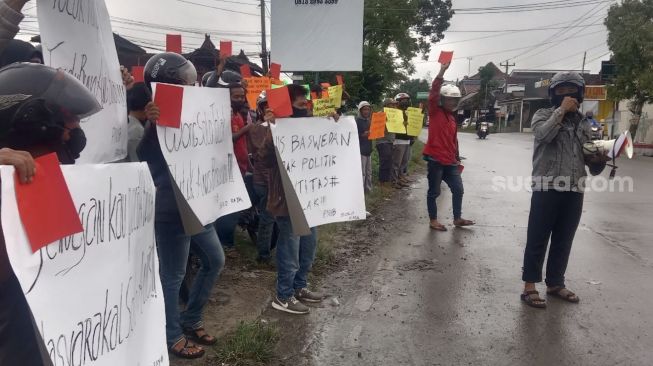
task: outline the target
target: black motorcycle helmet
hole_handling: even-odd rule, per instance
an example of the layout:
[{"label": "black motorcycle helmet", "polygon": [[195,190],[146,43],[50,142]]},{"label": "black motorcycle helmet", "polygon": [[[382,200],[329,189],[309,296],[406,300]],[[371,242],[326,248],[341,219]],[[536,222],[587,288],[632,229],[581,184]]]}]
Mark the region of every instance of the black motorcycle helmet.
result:
[{"label": "black motorcycle helmet", "polygon": [[181,85],[194,85],[197,80],[197,73],[193,64],[182,56],[176,53],[167,52],[158,54],[149,59],[144,68],[144,81],[149,86],[153,82]]},{"label": "black motorcycle helmet", "polygon": [[[584,98],[585,82],[582,76],[575,72],[559,72],[551,79],[551,83],[548,91],[551,102],[555,107],[559,107],[562,103],[564,97],[569,96],[575,98],[580,103],[582,103]],[[565,85],[570,85],[578,88],[578,92],[573,94],[565,95],[555,95],[555,89],[560,86],[564,86]]]},{"label": "black motorcycle helmet", "polygon": [[54,143],[59,142],[64,130],[64,125],[67,120],[85,118],[101,110],[101,106],[93,94],[78,80],[62,70],[58,70],[44,65],[31,63],[14,63],[0,70],[0,145],[8,147],[15,147]]},{"label": "black motorcycle helmet", "polygon": [[240,84],[242,80],[241,75],[237,72],[230,70],[224,70],[221,75],[218,75],[214,72],[208,80],[205,86],[213,88],[226,88],[234,84]]},{"label": "black motorcycle helmet", "polygon": [[201,85],[204,87],[208,86],[207,85],[208,80],[215,74],[215,71],[212,71],[205,73],[202,78]]}]

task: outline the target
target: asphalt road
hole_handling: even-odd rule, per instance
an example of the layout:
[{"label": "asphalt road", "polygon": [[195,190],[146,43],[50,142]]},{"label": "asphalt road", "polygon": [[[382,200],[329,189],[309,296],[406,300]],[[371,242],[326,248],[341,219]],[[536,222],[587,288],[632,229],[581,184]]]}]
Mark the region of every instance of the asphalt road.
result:
[{"label": "asphalt road", "polygon": [[653,158],[621,159],[618,175],[632,177],[633,192],[590,192],[586,194],[584,212],[573,248],[567,275],[567,286],[579,295],[581,302],[576,305],[549,298],[547,310],[531,309],[520,302],[522,260],[531,193],[524,189],[513,192],[495,188],[496,177],[527,177],[531,170],[532,136],[521,134],[491,135],[488,140],[480,141],[470,134],[460,134],[461,152],[465,157],[463,217],[476,220],[479,225],[470,229],[454,229],[451,225],[451,196],[446,188],[439,200],[440,219],[450,227],[446,234],[429,230],[425,204],[426,182],[424,177],[374,219],[385,226],[383,235],[374,239],[372,255],[327,278],[327,290],[338,295],[340,306],[326,306],[311,312],[303,359],[315,365],[653,365]]}]

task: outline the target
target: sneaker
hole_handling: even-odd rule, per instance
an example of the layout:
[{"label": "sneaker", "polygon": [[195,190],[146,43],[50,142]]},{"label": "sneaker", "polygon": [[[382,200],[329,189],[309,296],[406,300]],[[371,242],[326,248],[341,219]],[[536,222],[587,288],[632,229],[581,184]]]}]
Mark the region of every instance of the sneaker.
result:
[{"label": "sneaker", "polygon": [[295,297],[301,301],[309,302],[312,303],[316,303],[320,302],[324,299],[324,295],[320,293],[314,292],[312,292],[306,288],[304,288],[295,291]]},{"label": "sneaker", "polygon": [[300,302],[293,296],[288,299],[284,301],[276,297],[272,303],[272,307],[280,311],[286,312],[292,314],[309,314],[309,308]]}]

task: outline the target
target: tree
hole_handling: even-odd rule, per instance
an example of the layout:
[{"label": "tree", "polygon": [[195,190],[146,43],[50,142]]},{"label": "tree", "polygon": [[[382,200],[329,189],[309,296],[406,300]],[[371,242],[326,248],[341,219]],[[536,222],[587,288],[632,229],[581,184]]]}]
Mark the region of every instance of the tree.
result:
[{"label": "tree", "polygon": [[630,131],[634,140],[641,117],[644,104],[653,102],[653,0],[624,0],[619,4],[612,5],[605,20],[605,24],[608,30],[608,45],[613,55],[613,60],[617,66],[615,77],[608,90],[611,99],[617,100],[630,99],[628,107],[634,117],[631,121]]},{"label": "tree", "polygon": [[496,80],[494,80],[495,74],[495,69],[487,65],[480,68],[479,67],[480,86],[478,94],[474,98],[474,109],[480,110],[485,109],[490,109],[494,102],[493,91],[497,88],[498,84]]},{"label": "tree", "polygon": [[391,89],[390,96],[395,95],[401,92],[409,94],[411,97],[413,105],[420,103],[417,100],[417,92],[428,92],[431,85],[429,81],[422,79],[410,79],[400,84],[397,88]]},{"label": "tree", "polygon": [[[408,79],[408,75],[415,72],[411,60],[420,54],[426,60],[431,50],[431,45],[440,41],[443,37],[453,14],[451,0],[365,0],[364,27],[363,72],[345,74],[346,89],[354,101],[366,100],[372,103],[379,103],[384,95]],[[320,80],[335,81],[335,73],[320,73]],[[314,82],[314,75],[306,75],[305,82]],[[347,55],[335,55],[339,57],[347,57]]]}]

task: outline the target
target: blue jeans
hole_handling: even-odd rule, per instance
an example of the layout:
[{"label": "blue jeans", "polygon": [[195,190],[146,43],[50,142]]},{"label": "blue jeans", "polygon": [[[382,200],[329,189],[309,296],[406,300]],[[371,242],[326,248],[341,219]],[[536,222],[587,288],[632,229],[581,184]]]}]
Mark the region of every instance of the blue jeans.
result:
[{"label": "blue jeans", "polygon": [[311,235],[303,236],[300,239],[292,234],[292,227],[289,217],[277,217],[277,223],[279,227],[279,238],[277,242],[277,298],[285,300],[295,295],[295,290],[307,287],[307,278],[313,263],[315,255],[317,242],[316,238],[317,232],[315,228],[311,229]]},{"label": "blue jeans", "polygon": [[427,207],[430,219],[434,221],[438,217],[436,200],[439,196],[441,192],[440,187],[443,180],[447,183],[452,193],[452,201],[454,220],[462,218],[462,200],[464,192],[463,183],[458,166],[452,165],[442,165],[433,161],[428,161],[428,184],[429,188],[427,194]]},{"label": "blue jeans", "polygon": [[[185,234],[181,222],[169,222],[155,221],[155,231],[160,267],[160,274],[166,313],[166,335],[168,348],[183,338],[183,327],[196,329],[202,325],[202,311],[208,300],[212,289],[224,265],[224,254],[213,225],[206,226],[204,231],[191,237]],[[186,310],[180,313],[179,304],[179,292],[186,273],[188,259],[190,250],[201,260],[201,266],[192,284]]]},{"label": "blue jeans", "polygon": [[218,235],[220,241],[225,248],[235,248],[235,236],[234,234],[240,218],[241,212],[236,212],[231,214],[221,217],[215,222],[215,229]]},{"label": "blue jeans", "polygon": [[268,191],[267,186],[261,185],[254,185],[254,191],[257,198],[258,217],[259,217],[257,236],[257,246],[259,259],[269,259],[271,256],[271,245],[274,228],[274,224],[275,220],[266,209],[267,205],[267,199]]}]

